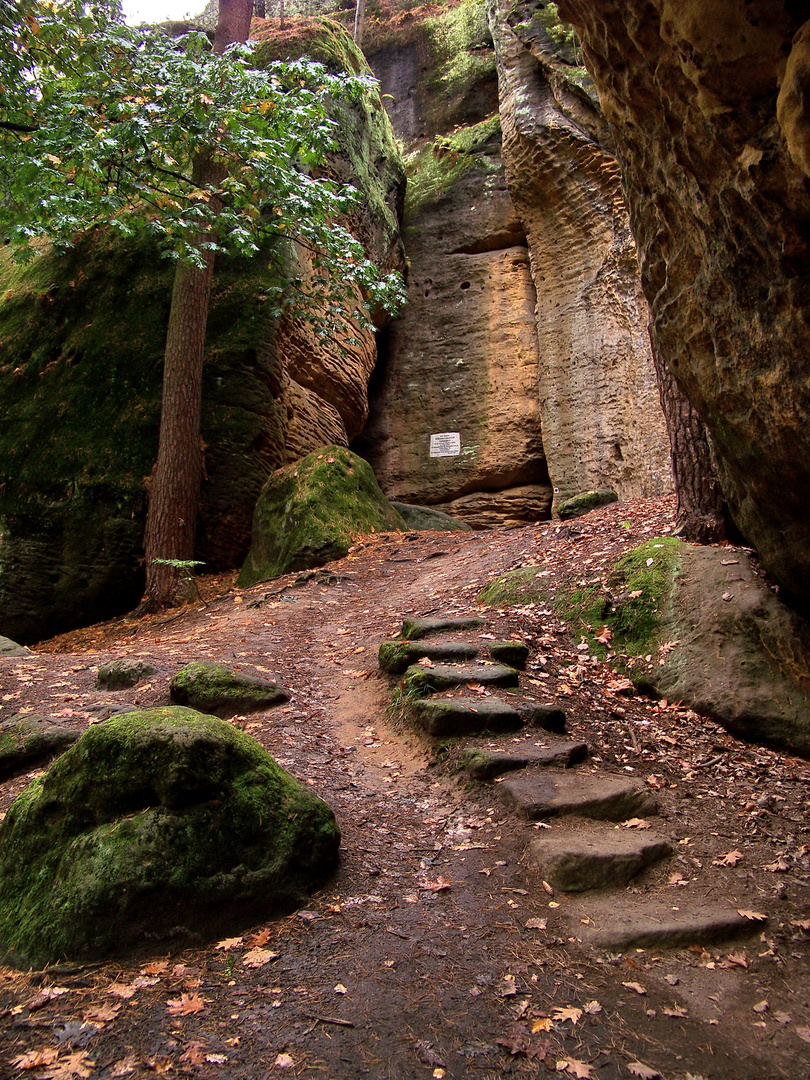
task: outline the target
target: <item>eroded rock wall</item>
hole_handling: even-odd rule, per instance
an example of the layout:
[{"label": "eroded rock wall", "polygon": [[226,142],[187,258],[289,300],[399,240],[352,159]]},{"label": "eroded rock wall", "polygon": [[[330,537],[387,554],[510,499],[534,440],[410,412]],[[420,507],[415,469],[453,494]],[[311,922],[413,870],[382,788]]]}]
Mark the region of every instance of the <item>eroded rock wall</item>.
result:
[{"label": "eroded rock wall", "polygon": [[806,151],[810,130],[805,104],[810,84],[807,7],[779,0],[756,0],[743,4],[722,0],[559,0],[559,15],[573,22],[581,35],[585,60],[597,85],[604,113],[612,128],[641,259],[643,286],[650,304],[656,347],[707,426],[714,443],[722,485],[735,520],[784,590],[806,605],[810,599],[810,357],[807,346],[810,311],[810,199]]},{"label": "eroded rock wall", "polygon": [[586,490],[613,489],[622,497],[656,494],[671,489],[669,445],[659,399],[647,329],[648,313],[640,284],[636,254],[608,127],[587,88],[589,81],[566,34],[542,3],[513,4],[495,0],[489,11],[498,62],[503,152],[509,191],[526,234],[537,295],[536,319],[539,344],[539,400],[544,446],[557,503]]}]

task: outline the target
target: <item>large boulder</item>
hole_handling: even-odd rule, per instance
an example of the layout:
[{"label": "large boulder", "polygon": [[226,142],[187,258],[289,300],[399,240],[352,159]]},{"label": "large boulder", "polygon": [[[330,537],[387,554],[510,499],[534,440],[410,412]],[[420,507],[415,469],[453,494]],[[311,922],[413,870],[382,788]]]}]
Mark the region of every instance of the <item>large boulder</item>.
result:
[{"label": "large boulder", "polygon": [[289,695],[283,688],[268,680],[236,671],[225,665],[209,661],[195,661],[186,665],[172,677],[170,688],[172,702],[224,718],[231,717],[238,713],[247,713],[266,709],[289,701]]},{"label": "large boulder", "polygon": [[[148,242],[113,241],[96,230],[65,254],[48,253],[21,268],[0,251],[0,394],[5,405],[0,439],[0,632],[25,643],[124,611],[136,604],[143,590],[141,549],[148,479],[156,458],[162,370],[173,268]],[[295,309],[279,322],[268,299],[280,287],[279,275],[299,271],[305,285],[310,269],[304,249],[292,254],[286,243],[249,260],[217,260],[207,329],[202,426],[205,460],[196,557],[212,570],[239,565],[249,549],[252,512],[262,486],[271,471],[329,443],[347,444],[360,430],[367,414],[367,383],[377,357],[373,330],[347,323],[325,343]],[[362,205],[347,223],[384,273],[404,264],[397,217],[404,185],[403,165],[380,96],[374,91],[368,98],[334,106],[341,152],[330,159],[329,171],[341,180],[351,180],[363,194]],[[306,52],[335,69],[369,72],[360,52],[343,29],[319,20],[308,20],[311,29],[295,33],[264,25],[257,62]]]},{"label": "large boulder", "polygon": [[327,875],[336,862],[340,833],[330,808],[280,767],[253,739],[221,720],[176,706],[129,713],[95,726],[17,798],[0,827],[0,954],[18,963],[52,962],[63,958],[102,957],[140,944],[166,939],[186,940],[237,929],[253,918],[296,903]]},{"label": "large boulder", "polygon": [[807,149],[810,124],[806,107],[810,26],[806,5],[779,0],[757,0],[736,4],[721,0],[559,0],[558,12],[575,25],[606,116],[612,128],[642,268],[642,283],[652,311],[652,333],[658,352],[702,418],[713,440],[723,490],[735,521],[784,590],[805,605],[810,603],[810,358],[806,343],[810,312],[810,249],[807,242],[810,202]]},{"label": "large boulder", "polygon": [[356,535],[377,531],[394,531],[404,529],[404,521],[384,496],[369,465],[356,455],[339,446],[328,446],[309,455],[296,465],[280,469],[269,478],[263,489],[255,510],[251,548],[237,583],[243,587],[293,571],[317,567],[346,555]]}]

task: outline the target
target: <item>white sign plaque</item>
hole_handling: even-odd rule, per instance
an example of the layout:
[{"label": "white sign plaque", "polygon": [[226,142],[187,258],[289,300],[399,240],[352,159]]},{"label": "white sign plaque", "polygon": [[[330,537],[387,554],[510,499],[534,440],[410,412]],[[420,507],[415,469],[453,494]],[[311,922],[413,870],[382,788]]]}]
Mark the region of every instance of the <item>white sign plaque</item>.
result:
[{"label": "white sign plaque", "polygon": [[430,446],[429,457],[434,458],[453,457],[460,456],[461,450],[460,433],[456,432],[450,432],[446,433],[441,433],[431,434],[430,439]]}]

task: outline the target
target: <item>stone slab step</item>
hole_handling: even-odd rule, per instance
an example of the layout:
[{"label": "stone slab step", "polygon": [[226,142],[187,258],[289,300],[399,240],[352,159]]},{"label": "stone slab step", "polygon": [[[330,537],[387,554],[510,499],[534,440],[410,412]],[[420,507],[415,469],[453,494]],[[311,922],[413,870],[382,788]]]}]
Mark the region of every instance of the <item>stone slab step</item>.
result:
[{"label": "stone slab step", "polygon": [[446,618],[407,618],[403,620],[400,636],[411,640],[423,638],[436,633],[469,630],[475,629],[485,625],[485,621],[478,617],[450,617]]},{"label": "stone slab step", "polygon": [[529,861],[541,878],[557,889],[570,892],[580,892],[593,889],[623,886],[645,868],[672,854],[672,846],[664,839],[650,834],[599,828],[575,831],[563,829],[536,838],[530,845],[528,851]]},{"label": "stone slab step", "polygon": [[468,748],[463,751],[461,759],[464,769],[473,780],[490,780],[505,773],[535,767],[545,767],[568,768],[584,760],[588,753],[587,743],[561,740],[556,740],[547,746],[528,745],[505,752],[494,751],[478,748]]},{"label": "stone slab step", "polygon": [[427,668],[417,664],[408,668],[404,675],[405,688],[423,695],[437,692],[470,683],[476,683],[483,686],[507,687],[517,687],[519,683],[518,673],[513,669],[504,665],[494,664],[471,664],[465,665],[437,664]]},{"label": "stone slab step", "polygon": [[[626,950],[638,948],[678,948],[693,945],[705,945],[761,932],[767,920],[754,921],[739,914],[736,910],[725,905],[691,903],[687,906],[680,895],[678,906],[650,898],[640,899],[623,896],[619,903],[615,897],[599,898],[598,902],[583,902],[577,909],[577,934],[584,943],[612,950]],[[585,931],[580,920],[584,911],[592,925]]]},{"label": "stone slab step", "polygon": [[518,705],[519,711],[528,725],[536,726],[555,734],[565,734],[567,715],[565,709],[553,702],[540,703],[527,701]]},{"label": "stone slab step", "polygon": [[520,714],[509,705],[497,698],[483,698],[477,701],[433,697],[413,703],[413,713],[429,735],[437,736],[472,735],[483,731],[504,732],[519,730],[523,724]]},{"label": "stone slab step", "polygon": [[636,816],[642,817],[657,813],[657,803],[645,786],[636,781],[614,776],[587,774],[548,770],[524,773],[509,778],[498,785],[498,790],[506,802],[521,815],[531,820],[569,814],[614,821],[621,821]]},{"label": "stone slab step", "polygon": [[478,654],[480,649],[473,645],[455,642],[413,642],[405,639],[404,641],[386,641],[380,645],[378,659],[380,668],[388,674],[400,674],[423,657],[438,662],[444,661],[452,662],[473,660]]},{"label": "stone slab step", "polygon": [[489,652],[493,659],[514,668],[524,668],[528,659],[529,649],[524,643],[515,641],[494,641],[489,643]]}]

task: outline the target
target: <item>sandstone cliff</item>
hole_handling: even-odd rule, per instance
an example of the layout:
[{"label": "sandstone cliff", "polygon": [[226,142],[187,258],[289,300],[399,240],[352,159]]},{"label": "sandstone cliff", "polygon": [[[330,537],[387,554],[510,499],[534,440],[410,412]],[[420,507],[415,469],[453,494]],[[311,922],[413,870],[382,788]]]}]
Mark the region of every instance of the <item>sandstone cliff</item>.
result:
[{"label": "sandstone cliff", "polygon": [[808,147],[810,136],[805,103],[810,82],[810,27],[805,6],[774,0],[757,0],[743,5],[721,0],[675,3],[662,0],[560,0],[559,15],[574,22],[581,35],[585,60],[597,84],[604,113],[613,130],[641,260],[643,286],[652,310],[655,345],[703,419],[714,442],[722,484],[736,522],[785,591],[806,605],[810,600],[810,361],[807,348],[807,323],[810,316]]},{"label": "sandstone cliff", "polygon": [[[91,235],[65,256],[46,255],[23,269],[0,261],[0,387],[6,416],[0,439],[0,626],[11,638],[26,641],[127,610],[137,602],[142,586],[139,559],[148,479],[156,456],[161,370],[173,270],[153,251]],[[253,262],[221,261],[217,268],[207,334],[203,427],[206,456],[197,555],[211,569],[238,565],[248,550],[253,507],[268,473],[326,443],[346,444],[362,427],[367,413],[367,381],[377,359],[373,333],[347,325],[343,340],[322,345],[306,322],[288,315],[278,324],[264,299],[278,282],[279,252],[267,251]],[[329,167],[341,178],[354,176],[365,203],[351,227],[383,270],[403,265],[397,218],[403,187],[403,169],[386,114],[377,94],[370,101],[341,107],[337,114],[344,151]],[[301,50],[337,67],[367,70],[361,54],[342,30],[316,19],[276,40],[267,33],[261,47],[265,59]]]}]

